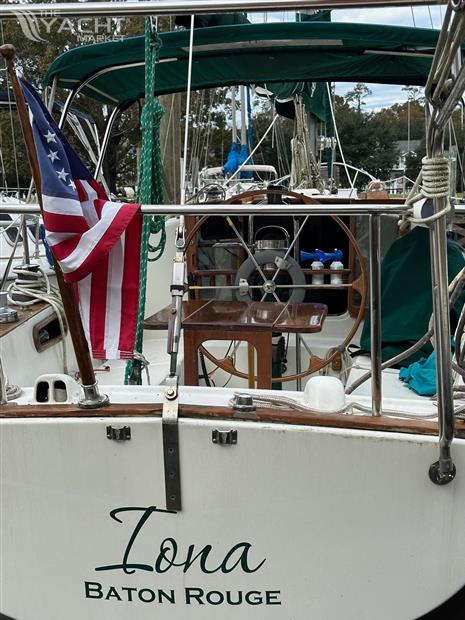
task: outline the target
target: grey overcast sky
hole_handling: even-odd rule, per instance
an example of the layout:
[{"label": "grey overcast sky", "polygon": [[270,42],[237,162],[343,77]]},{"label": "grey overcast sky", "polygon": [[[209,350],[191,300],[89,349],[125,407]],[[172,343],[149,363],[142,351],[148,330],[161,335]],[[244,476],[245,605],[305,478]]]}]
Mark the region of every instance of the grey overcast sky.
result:
[{"label": "grey overcast sky", "polygon": [[[332,10],[332,21],[394,25],[427,28],[441,28],[443,7],[437,6],[427,6],[360,9]],[[406,101],[406,93],[401,90],[402,86],[369,84],[373,94],[366,99],[366,110],[375,110],[392,105],[396,103]],[[280,21],[284,19],[293,20],[295,12],[290,12],[276,16],[269,14],[266,18],[270,21],[276,19]],[[354,86],[350,83],[338,83],[336,87],[337,94],[343,95]],[[256,13],[254,18],[249,14],[253,21],[265,21],[265,14]]]}]

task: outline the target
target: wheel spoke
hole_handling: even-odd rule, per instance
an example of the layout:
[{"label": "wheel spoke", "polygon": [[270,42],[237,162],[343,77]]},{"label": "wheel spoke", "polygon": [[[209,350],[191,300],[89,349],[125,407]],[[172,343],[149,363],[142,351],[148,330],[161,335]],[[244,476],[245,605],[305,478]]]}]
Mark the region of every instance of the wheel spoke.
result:
[{"label": "wheel spoke", "polygon": [[[233,222],[229,216],[227,216],[226,219],[228,223],[233,230],[243,246],[247,253],[249,257],[255,266],[255,267],[261,276],[263,281],[264,286],[268,280],[263,272],[261,268],[250,249],[240,234]],[[281,302],[275,291],[272,291],[273,297],[274,295],[276,302]],[[270,293],[265,292],[264,297]]]},{"label": "wheel spoke", "polygon": [[[292,242],[286,252],[282,260],[285,262],[297,241],[303,228],[308,220],[309,216],[307,215],[304,219]],[[275,272],[273,276],[271,282],[275,282],[278,275],[282,268],[278,266],[278,268]],[[268,293],[265,293],[261,299],[262,303],[266,297]]]},{"label": "wheel spoke", "polygon": [[[309,217],[308,215],[307,215],[298,230],[290,246],[287,250],[283,258],[283,261],[286,261],[298,239]],[[278,268],[274,275],[273,276],[272,281],[274,282],[278,274],[281,269],[279,266]]]}]

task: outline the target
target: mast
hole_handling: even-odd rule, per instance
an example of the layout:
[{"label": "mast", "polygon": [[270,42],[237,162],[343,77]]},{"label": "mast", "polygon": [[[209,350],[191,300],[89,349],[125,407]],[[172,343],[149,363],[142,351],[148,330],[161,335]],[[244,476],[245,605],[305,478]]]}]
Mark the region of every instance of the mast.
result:
[{"label": "mast", "polygon": [[232,143],[237,145],[237,129],[236,106],[236,86],[231,86],[231,102],[232,124]]},{"label": "mast", "polygon": [[246,114],[246,107],[245,88],[242,84],[240,87],[241,115],[241,147],[247,146],[247,137]]},{"label": "mast", "polygon": [[[249,160],[249,153],[247,135],[246,105],[246,89],[244,85],[240,85],[240,90],[241,116],[241,143],[238,161],[239,167],[244,166]],[[249,171],[247,172],[245,171],[241,173],[241,178],[253,178],[253,173]]]}]

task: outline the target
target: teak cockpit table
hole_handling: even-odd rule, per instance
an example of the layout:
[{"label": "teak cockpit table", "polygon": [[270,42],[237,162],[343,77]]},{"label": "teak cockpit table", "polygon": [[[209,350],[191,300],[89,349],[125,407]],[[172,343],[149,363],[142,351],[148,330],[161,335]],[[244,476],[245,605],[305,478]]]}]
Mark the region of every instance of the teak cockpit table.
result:
[{"label": "teak cockpit table", "polygon": [[[257,388],[270,390],[272,378],[272,332],[287,333],[312,333],[321,331],[327,312],[327,305],[315,303],[292,304],[269,302],[222,301],[214,299],[184,301],[182,325],[184,332],[184,385],[198,385],[198,349],[205,342],[211,340],[230,340],[245,341],[254,347],[257,353]],[[170,314],[170,305],[144,321],[144,328],[150,330],[167,330]]]}]

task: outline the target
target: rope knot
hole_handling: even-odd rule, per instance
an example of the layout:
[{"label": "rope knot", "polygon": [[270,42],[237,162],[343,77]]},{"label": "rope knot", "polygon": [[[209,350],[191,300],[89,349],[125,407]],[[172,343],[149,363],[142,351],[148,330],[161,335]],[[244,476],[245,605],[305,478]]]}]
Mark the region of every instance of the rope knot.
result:
[{"label": "rope knot", "polygon": [[152,234],[156,234],[163,230],[165,218],[162,216],[152,216],[150,220],[150,233]]},{"label": "rope knot", "polygon": [[153,32],[151,38],[151,42],[150,44],[155,54],[155,60],[158,60],[158,55],[159,51],[162,47],[162,40],[157,31]]},{"label": "rope knot", "polygon": [[425,157],[422,160],[422,181],[421,194],[427,198],[431,198],[448,197],[450,189],[450,172],[449,159],[445,157],[435,157],[431,158]]},{"label": "rope knot", "polygon": [[157,122],[161,120],[165,113],[164,109],[158,98],[155,98],[154,105],[154,117]]}]

